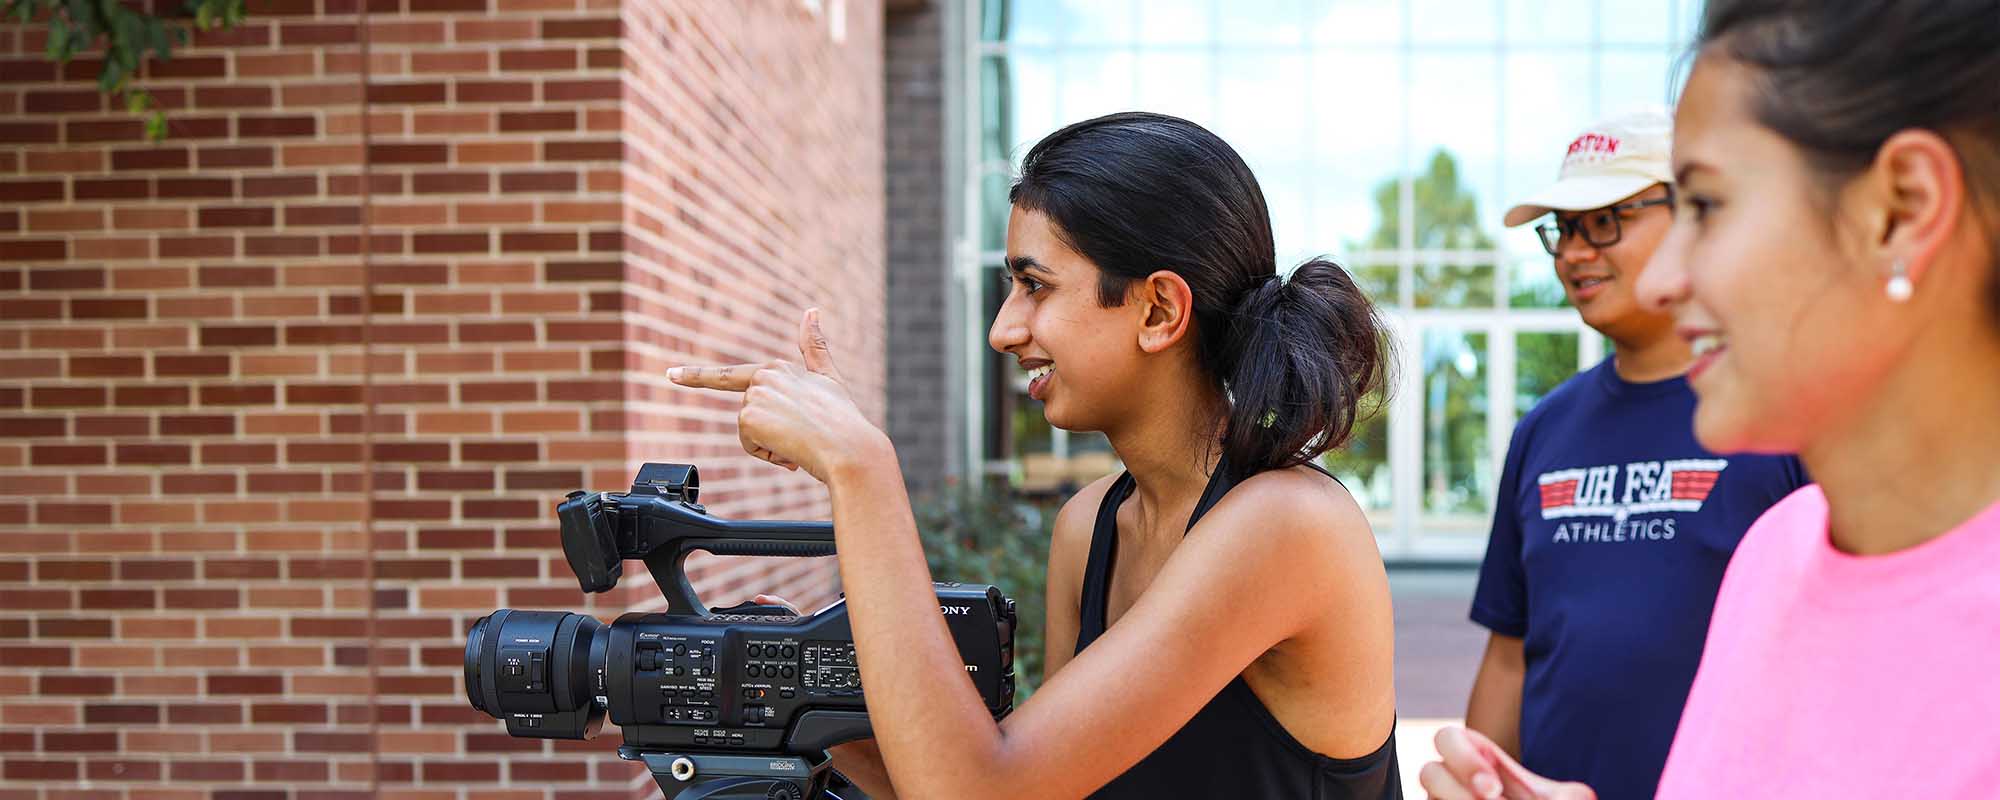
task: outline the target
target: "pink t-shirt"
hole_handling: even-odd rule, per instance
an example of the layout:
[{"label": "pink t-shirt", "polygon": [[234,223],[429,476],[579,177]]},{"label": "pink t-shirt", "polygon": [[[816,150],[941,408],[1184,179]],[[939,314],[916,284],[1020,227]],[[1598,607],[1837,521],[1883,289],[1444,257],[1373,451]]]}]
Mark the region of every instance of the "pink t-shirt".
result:
[{"label": "pink t-shirt", "polygon": [[1672,800],[1728,798],[2000,798],[2000,503],[1993,504],[1957,528],[1919,546],[1881,556],[1857,557],[1833,549],[1828,536],[1828,506],[1819,486],[1806,486],[1771,508],[1748,530],[1724,575],[1700,665],[1665,768],[1657,797]]}]

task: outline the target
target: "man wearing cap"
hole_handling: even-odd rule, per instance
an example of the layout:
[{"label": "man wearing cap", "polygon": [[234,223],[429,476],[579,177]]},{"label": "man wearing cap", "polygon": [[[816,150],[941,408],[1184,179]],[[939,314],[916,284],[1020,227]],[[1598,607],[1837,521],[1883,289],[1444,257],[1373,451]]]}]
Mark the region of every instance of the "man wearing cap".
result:
[{"label": "man wearing cap", "polygon": [[1683,374],[1694,359],[1669,316],[1645,311],[1634,297],[1637,280],[1671,223],[1670,119],[1664,111],[1643,111],[1606,119],[1571,140],[1557,182],[1512,208],[1504,219],[1510,228],[1541,219],[1536,229],[1572,307],[1613,345],[1613,356],[1555,388],[1517,423],[1504,465],[1489,542],[1469,616],[1492,633],[1470,699],[1466,723],[1508,749],[1528,768],[1549,778],[1583,781],[1608,800],[1652,797],[1699,661],[1713,602],[1729,558],[1745,530],[1765,509],[1808,481],[1795,457],[1710,454],[1695,441],[1692,426],[1695,398]]}]

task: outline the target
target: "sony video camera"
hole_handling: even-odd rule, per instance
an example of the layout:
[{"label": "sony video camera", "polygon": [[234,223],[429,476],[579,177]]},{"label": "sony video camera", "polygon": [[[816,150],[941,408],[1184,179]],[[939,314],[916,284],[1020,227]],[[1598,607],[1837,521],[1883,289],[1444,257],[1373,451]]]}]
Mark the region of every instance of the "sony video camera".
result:
[{"label": "sony video camera", "polygon": [[[467,698],[474,708],[504,721],[511,736],[585,740],[597,735],[606,713],[624,732],[620,758],[645,762],[669,800],[810,800],[827,790],[826,747],[872,735],[844,601],[804,617],[780,607],[745,605],[710,611],[696,596],[683,571],[685,557],[698,549],[721,555],[802,557],[834,555],[833,526],[825,522],[723,520],[698,505],[699,481],[695,466],[648,463],[640,470],[629,493],[573,493],[557,506],[564,552],[585,593],[614,589],[626,558],[644,560],[668,602],[667,613],[626,613],[608,626],[585,614],[502,609],[475,622],[468,635],[464,668]],[[939,604],[971,681],[996,719],[1011,710],[1014,688],[1012,657],[1015,605],[993,586],[938,583]]]}]

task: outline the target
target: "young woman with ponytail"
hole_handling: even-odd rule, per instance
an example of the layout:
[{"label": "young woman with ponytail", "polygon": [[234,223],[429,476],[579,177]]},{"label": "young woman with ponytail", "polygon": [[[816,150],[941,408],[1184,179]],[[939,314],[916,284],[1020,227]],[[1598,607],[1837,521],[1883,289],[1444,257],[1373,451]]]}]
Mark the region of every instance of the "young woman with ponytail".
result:
[{"label": "young woman with ponytail", "polygon": [[1011,290],[990,331],[990,343],[1033,375],[1030,391],[1053,426],[1104,433],[1129,472],[1095,482],[1066,503],[1056,520],[1048,583],[1047,674],[1037,693],[1003,721],[991,721],[963,673],[935,603],[899,468],[886,436],[861,416],[842,385],[812,311],[800,325],[802,364],[678,368],[672,378],[683,385],[745,392],[740,431],[746,450],[773,463],[805,469],[830,487],[841,569],[876,736],[873,746],[841,752],[837,763],[874,796],[1006,798],[1400,797],[1394,744],[1393,637],[1387,579],[1368,521],[1352,496],[1312,461],[1348,438],[1365,398],[1383,383],[1385,335],[1371,305],[1341,268],[1317,259],[1279,276],[1268,212],[1256,179],[1232,148],[1197,124],[1157,114],[1126,113],[1080,122],[1053,133],[1029,150],[1014,189],[1006,248]]}]

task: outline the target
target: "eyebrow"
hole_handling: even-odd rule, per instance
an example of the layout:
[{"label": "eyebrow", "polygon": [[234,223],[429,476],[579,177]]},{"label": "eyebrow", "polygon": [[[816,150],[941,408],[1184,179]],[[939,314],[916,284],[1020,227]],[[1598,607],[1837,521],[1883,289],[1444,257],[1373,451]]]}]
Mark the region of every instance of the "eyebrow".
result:
[{"label": "eyebrow", "polygon": [[1053,276],[1053,271],[1030,256],[1009,256],[1004,259],[1005,266],[1013,273],[1025,273],[1031,270],[1038,271],[1046,275]]},{"label": "eyebrow", "polygon": [[1680,167],[1676,172],[1674,178],[1674,183],[1678,185],[1686,182],[1689,177],[1694,173],[1700,171],[1714,172],[1713,168],[1699,162],[1690,162]]}]

